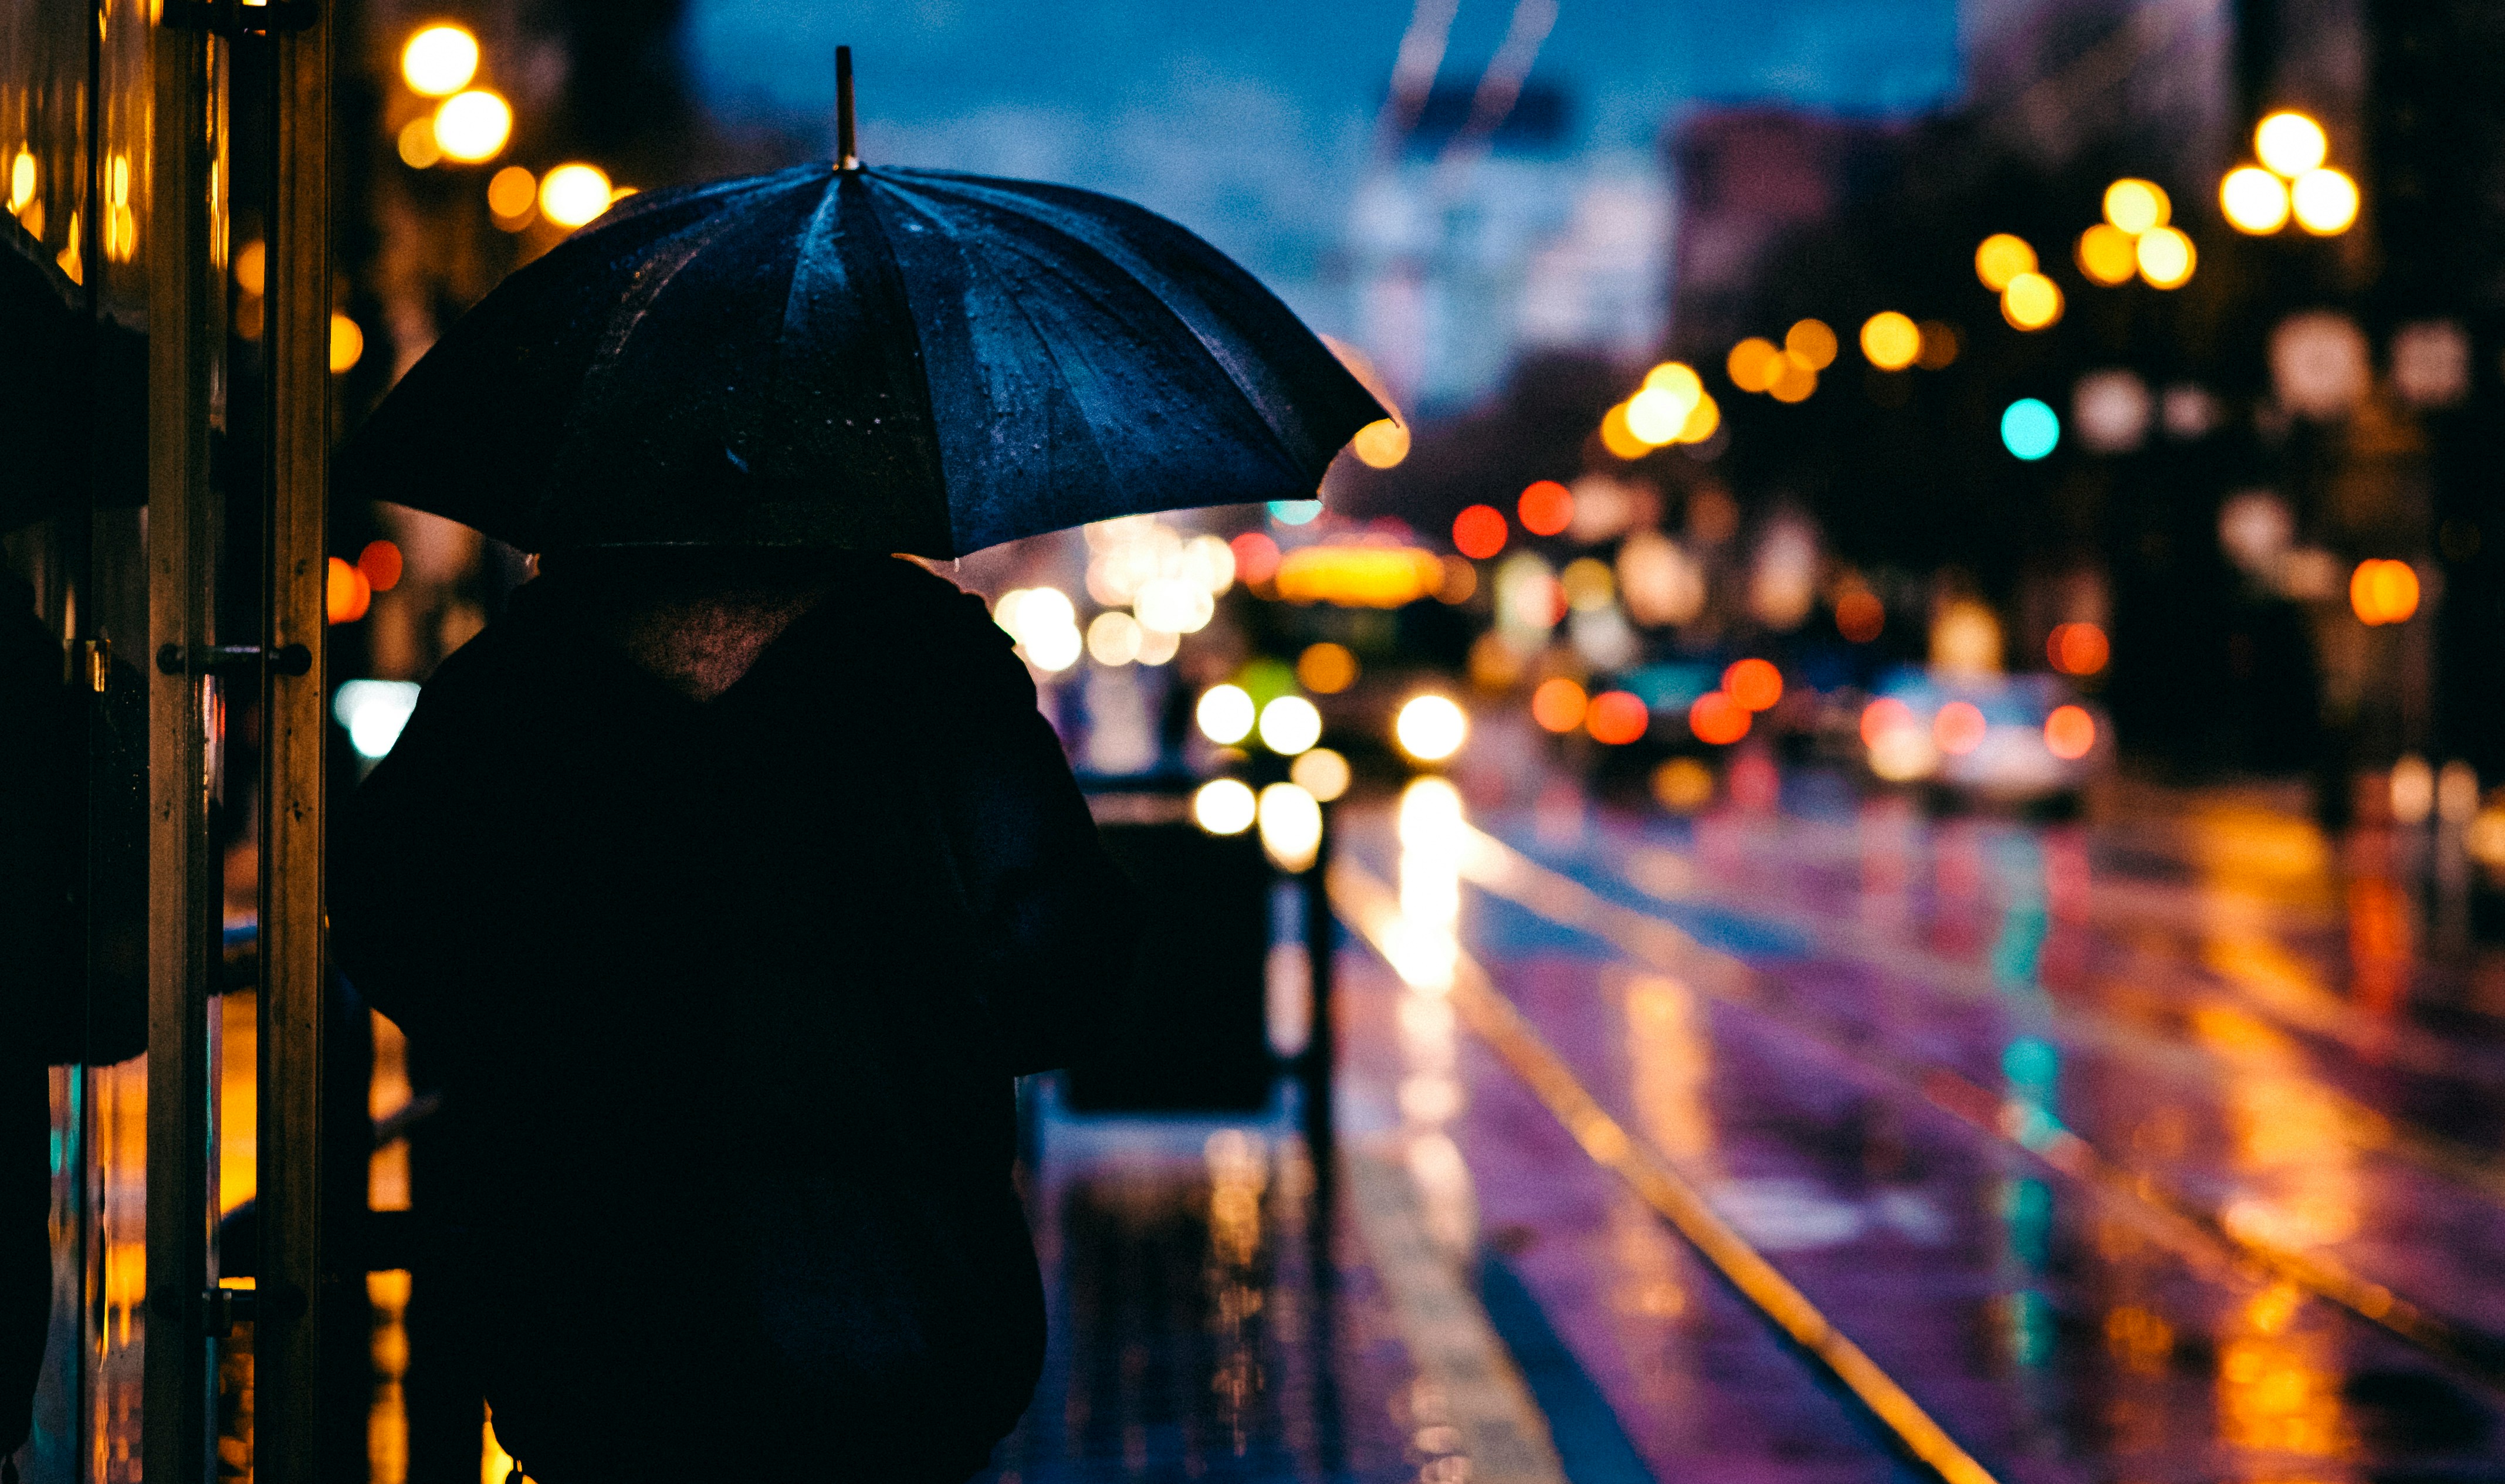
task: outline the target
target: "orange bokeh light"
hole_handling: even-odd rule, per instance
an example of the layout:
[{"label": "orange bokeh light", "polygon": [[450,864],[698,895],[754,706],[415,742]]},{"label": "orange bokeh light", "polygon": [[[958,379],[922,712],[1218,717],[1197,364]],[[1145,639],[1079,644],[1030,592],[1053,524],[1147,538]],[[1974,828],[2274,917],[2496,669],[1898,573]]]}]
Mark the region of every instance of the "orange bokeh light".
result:
[{"label": "orange bokeh light", "polygon": [[1780,670],[1770,661],[1752,657],[1737,661],[1726,669],[1722,678],[1722,689],[1737,704],[1751,712],[1766,711],[1782,698],[1783,684]]},{"label": "orange bokeh light", "polygon": [[2108,662],[2110,652],[2109,641],[2100,627],[2090,622],[2067,622],[2055,626],[2048,637],[2047,654],[2053,668],[2064,674],[2083,677],[2099,673]]},{"label": "orange bokeh light", "polygon": [[1237,575],[1247,583],[1255,585],[1268,583],[1275,578],[1281,561],[1281,551],[1276,542],[1264,533],[1245,532],[1233,538],[1229,544],[1235,559]]},{"label": "orange bokeh light", "polygon": [[2074,760],[2085,756],[2094,746],[2097,728],[2094,720],[2084,708],[2074,704],[2066,704],[2052,710],[2044,724],[2045,747],[2058,759]]},{"label": "orange bokeh light", "polygon": [[1691,706],[1688,718],[1691,730],[1700,741],[1714,745],[1725,745],[1739,741],[1748,733],[1752,720],[1751,713],[1719,689],[1700,696]]},{"label": "orange bokeh light", "polygon": [[400,581],[404,571],[404,555],[394,543],[387,540],[378,540],[369,544],[360,554],[354,566],[367,577],[372,592],[390,591]]},{"label": "orange bokeh light", "polygon": [[1588,705],[1586,692],[1579,684],[1566,677],[1553,677],[1539,684],[1533,694],[1531,708],[1534,721],[1547,731],[1559,734],[1569,733],[1582,725]]},{"label": "orange bokeh light", "polygon": [[1933,740],[1941,752],[1954,757],[1973,752],[1984,741],[1988,724],[1978,707],[1966,701],[1952,701],[1942,707],[1933,720]]},{"label": "orange bokeh light", "polygon": [[2416,614],[2420,600],[2420,585],[2415,570],[2406,562],[2385,559],[2371,559],[2360,563],[2352,575],[2350,593],[2352,609],[2358,618],[2371,626],[2403,622]]},{"label": "orange bokeh light", "polygon": [[1538,536],[1553,536],[1564,532],[1571,521],[1574,502],[1570,491],[1561,483],[1544,479],[1534,482],[1523,491],[1518,504],[1519,517],[1526,530]]},{"label": "orange bokeh light", "polygon": [[1502,550],[1508,536],[1508,526],[1502,513],[1490,505],[1476,504],[1466,508],[1457,515],[1453,523],[1452,534],[1455,548],[1464,556],[1482,560],[1491,558]]},{"label": "orange bokeh light", "polygon": [[1879,637],[1884,628],[1885,610],[1881,600],[1867,589],[1857,588],[1842,595],[1835,604],[1835,618],[1839,632],[1850,642],[1858,644],[1871,642]]},{"label": "orange bokeh light", "polygon": [[366,574],[341,558],[332,556],[327,563],[325,595],[326,618],[329,623],[351,622],[363,618],[370,606],[372,587]]},{"label": "orange bokeh light", "polygon": [[1879,697],[1865,707],[1860,720],[1860,735],[1865,746],[1876,746],[1882,737],[1891,732],[1919,726],[1912,709],[1902,701],[1893,697]]},{"label": "orange bokeh light", "polygon": [[1610,745],[1625,745],[1641,739],[1649,727],[1649,710],[1641,698],[1628,691],[1612,689],[1592,697],[1585,716],[1585,727],[1596,740]]}]

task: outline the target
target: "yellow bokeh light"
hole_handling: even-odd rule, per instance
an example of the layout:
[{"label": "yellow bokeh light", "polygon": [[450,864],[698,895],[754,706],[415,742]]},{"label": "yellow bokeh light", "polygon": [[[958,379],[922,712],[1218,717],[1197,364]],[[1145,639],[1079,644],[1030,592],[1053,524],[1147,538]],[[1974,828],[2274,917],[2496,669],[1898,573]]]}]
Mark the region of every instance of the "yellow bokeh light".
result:
[{"label": "yellow bokeh light", "polygon": [[1692,444],[1702,443],[1711,439],[1721,424],[1718,404],[1710,394],[1705,394],[1689,412],[1675,442]]},{"label": "yellow bokeh light", "polygon": [[552,167],[541,181],[538,199],[541,213],[551,222],[568,229],[578,228],[594,220],[609,208],[613,195],[612,181],[600,167],[581,162],[569,162]]},{"label": "yellow bokeh light", "polygon": [[2074,259],[2082,273],[2093,282],[2109,287],[2128,282],[2136,270],[2135,243],[2130,233],[2109,223],[2099,223],[2085,230],[2077,241]]},{"label": "yellow bokeh light", "polygon": [[231,265],[237,286],[246,295],[258,296],[264,293],[265,285],[266,252],[265,241],[253,237],[234,250]]},{"label": "yellow bokeh light", "polygon": [[14,215],[20,212],[34,196],[37,181],[37,162],[30,153],[22,149],[15,157],[10,166],[7,210]]},{"label": "yellow bokeh light", "polygon": [[2297,177],[2290,190],[2293,213],[2299,225],[2308,232],[2317,235],[2333,235],[2346,230],[2356,220],[2359,207],[2359,191],[2353,180],[2338,169],[2325,167],[2309,170]]},{"label": "yellow bokeh light", "polygon": [[1599,435],[1606,450],[1618,459],[1630,461],[1641,458],[1651,452],[1655,446],[1636,436],[1628,422],[1628,404],[1619,404],[1610,407],[1604,417]]},{"label": "yellow bokeh light", "polygon": [[1675,442],[1695,405],[1694,400],[1682,400],[1667,388],[1647,386],[1636,394],[1626,405],[1625,423],[1634,438],[1649,445],[1662,445]]},{"label": "yellow bokeh light", "polygon": [[1330,802],[1345,795],[1352,782],[1352,770],[1345,757],[1332,749],[1317,747],[1298,756],[1290,765],[1289,779],[1322,802]]},{"label": "yellow bokeh light", "polygon": [[443,153],[435,135],[435,124],[432,117],[422,117],[412,120],[400,130],[396,142],[397,153],[402,161],[412,169],[429,169],[441,161]]},{"label": "yellow bokeh light", "polygon": [[1407,429],[1394,418],[1381,418],[1360,428],[1351,441],[1351,449],[1363,464],[1374,469],[1391,469],[1401,463],[1410,451],[1411,437]]},{"label": "yellow bokeh light", "polygon": [[1704,395],[1704,388],[1700,375],[1683,362],[1665,362],[1652,368],[1645,375],[1642,389],[1663,392],[1683,405],[1691,406]]},{"label": "yellow bokeh light", "polygon": [[1997,293],[2005,290],[2019,275],[2035,271],[2038,262],[2034,249],[2023,239],[2008,233],[1995,233],[1984,239],[1975,252],[1975,266],[1978,277],[1986,287]]},{"label": "yellow bokeh light", "polygon": [[1319,741],[1323,725],[1318,708],[1305,697],[1291,694],[1276,697],[1260,710],[1257,730],[1261,743],[1274,753],[1291,757],[1310,749]]},{"label": "yellow bokeh light", "polygon": [[1866,320],[1859,334],[1859,343],[1865,358],[1882,370],[1896,371],[1912,365],[1920,353],[1922,338],[1919,328],[1908,316],[1893,310],[1879,313]]},{"label": "yellow bokeh light", "polygon": [[1258,808],[1256,796],[1249,786],[1236,779],[1220,778],[1204,785],[1193,796],[1193,813],[1196,823],[1209,833],[1221,835],[1240,834],[1254,824]]},{"label": "yellow bokeh light", "polygon": [[1211,687],[1200,698],[1195,709],[1195,720],[1204,735],[1218,745],[1231,746],[1242,741],[1253,730],[1258,712],[1251,695],[1241,688],[1229,683]]},{"label": "yellow bokeh light", "polygon": [[1817,378],[1816,371],[1786,351],[1780,359],[1778,371],[1767,391],[1777,402],[1795,404],[1804,401],[1816,391]]},{"label": "yellow bokeh light", "polygon": [[1822,371],[1832,364],[1838,350],[1838,339],[1832,329],[1821,321],[1813,318],[1796,322],[1786,334],[1785,352],[1814,371]]},{"label": "yellow bokeh light", "polygon": [[496,173],[487,187],[486,197],[491,210],[499,218],[510,220],[527,217],[532,213],[537,199],[539,183],[529,168],[518,165],[509,165]]},{"label": "yellow bokeh light", "polygon": [[455,24],[441,23],[421,28],[406,43],[401,57],[401,74],[411,90],[428,97],[442,97],[456,92],[468,85],[476,72],[480,58],[478,42],[468,30]]},{"label": "yellow bokeh light", "polygon": [[1460,706],[1445,695],[1428,693],[1415,696],[1403,705],[1395,718],[1394,734],[1399,747],[1414,760],[1432,762],[1449,759],[1461,750],[1467,737],[1468,720]]},{"label": "yellow bokeh light", "polygon": [[335,312],[331,318],[328,362],[330,371],[335,374],[343,373],[354,368],[362,358],[365,340],[364,333],[359,325],[344,312]]},{"label": "yellow bokeh light", "polygon": [[2153,287],[2170,290],[2180,286],[2193,275],[2197,254],[2191,239],[2176,228],[2160,227],[2141,236],[2135,246],[2135,256],[2140,275]]},{"label": "yellow bokeh light", "polygon": [[1317,860],[1323,828],[1323,815],[1317,795],[1295,782],[1268,784],[1257,796],[1257,816],[1261,841],[1272,862],[1285,871],[1300,872],[1310,868]]},{"label": "yellow bokeh light", "polygon": [[1329,695],[1342,692],[1355,683],[1359,673],[1359,664],[1354,653],[1346,647],[1334,642],[1324,641],[1310,645],[1300,654],[1295,669],[1298,683],[1318,694]]},{"label": "yellow bokeh light", "polygon": [[2016,329],[2031,332],[2049,327],[2060,319],[2064,310],[2064,299],[2058,285],[2040,273],[2027,272],[2014,276],[2002,292],[2001,303],[2004,319]]},{"label": "yellow bokeh light", "polygon": [[470,89],[447,97],[434,115],[434,137],[443,155],[458,161],[476,163],[494,158],[509,143],[513,120],[511,107],[500,95],[488,89]]},{"label": "yellow bokeh light", "polygon": [[2164,190],[2151,182],[2135,178],[2125,178],[2116,181],[2106,189],[2102,204],[2106,222],[2124,232],[2136,236],[2167,225],[2170,216],[2170,202]]},{"label": "yellow bokeh light", "polygon": [[1725,370],[1734,385],[1746,392],[1766,392],[1782,370],[1782,353],[1770,340],[1752,336],[1737,343],[1728,355]]},{"label": "yellow bokeh light", "polygon": [[2263,164],[2280,176],[2292,179],[2317,167],[2327,159],[2328,141],[2322,126],[2305,114],[2284,109],[2265,117],[2255,128],[2255,150]]},{"label": "yellow bokeh light", "polygon": [[2231,171],[2220,182],[2220,199],[2223,212],[2236,229],[2248,234],[2268,234],[2279,230],[2290,217],[2291,205],[2286,186],[2276,174],[2262,167],[2246,165]]}]

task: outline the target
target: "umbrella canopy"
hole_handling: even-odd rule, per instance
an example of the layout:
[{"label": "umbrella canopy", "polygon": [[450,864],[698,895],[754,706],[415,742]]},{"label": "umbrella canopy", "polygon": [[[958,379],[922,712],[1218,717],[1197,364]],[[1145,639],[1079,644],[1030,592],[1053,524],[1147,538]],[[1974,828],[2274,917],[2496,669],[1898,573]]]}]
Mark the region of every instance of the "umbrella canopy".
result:
[{"label": "umbrella canopy", "polygon": [[1360,426],[1388,414],[1320,340],[1250,274],[1182,227],[1124,201],[1072,188],[926,170],[814,166],[633,197],[498,286],[413,367],[343,451],[343,490],[439,512],[533,551],[588,545],[823,545],[950,557],[1024,535],[1151,510],[1311,497],[1332,456]]}]

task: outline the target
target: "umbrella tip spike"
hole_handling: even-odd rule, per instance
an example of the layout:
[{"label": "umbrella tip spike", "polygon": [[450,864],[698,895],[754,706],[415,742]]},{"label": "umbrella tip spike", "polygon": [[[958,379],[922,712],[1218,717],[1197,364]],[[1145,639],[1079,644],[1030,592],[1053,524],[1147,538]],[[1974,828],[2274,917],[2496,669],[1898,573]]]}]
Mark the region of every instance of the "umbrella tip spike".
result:
[{"label": "umbrella tip spike", "polygon": [[862,166],[856,151],[856,142],[852,49],[847,45],[839,45],[835,50],[837,133],[836,167],[839,171],[857,170]]}]

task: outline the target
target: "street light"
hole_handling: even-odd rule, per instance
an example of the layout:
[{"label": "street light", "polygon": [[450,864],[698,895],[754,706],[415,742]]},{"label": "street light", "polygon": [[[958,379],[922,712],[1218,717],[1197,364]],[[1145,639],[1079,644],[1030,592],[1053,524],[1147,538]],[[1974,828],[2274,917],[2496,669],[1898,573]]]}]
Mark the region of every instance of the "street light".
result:
[{"label": "street light", "polygon": [[2220,182],[2220,203],[2231,224],[2247,234],[2264,235],[2278,231],[2292,216],[2307,232],[2318,236],[2338,235],[2355,224],[2360,198],[2356,182],[2345,172],[2327,165],[2328,139],[2319,123],[2301,113],[2282,109],[2265,117],[2255,130],[2255,150],[2262,166],[2243,165],[2231,170]]},{"label": "street light", "polygon": [[2293,110],[2280,110],[2266,116],[2255,128],[2255,150],[2263,164],[2281,177],[2294,178],[2321,165],[2327,158],[2328,142],[2323,126],[2309,117]]},{"label": "street light", "polygon": [[2220,183],[2221,206],[2231,225],[2245,234],[2264,235],[2277,232],[2289,219],[2291,207],[2287,187],[2276,174],[2260,166],[2246,165],[2231,170]]},{"label": "street light", "polygon": [[477,41],[467,29],[447,22],[421,27],[405,45],[401,58],[402,76],[412,91],[429,98],[451,95],[466,87],[476,74],[481,56]]},{"label": "street light", "polygon": [[435,114],[434,134],[444,157],[467,163],[482,162],[501,153],[510,139],[513,119],[511,107],[498,93],[483,88],[461,91],[445,99]]},{"label": "street light", "polygon": [[2335,235],[2346,230],[2354,222],[2359,210],[2359,191],[2353,180],[2336,168],[2318,167],[2300,174],[2290,188],[2293,213],[2302,229],[2317,236]]}]

